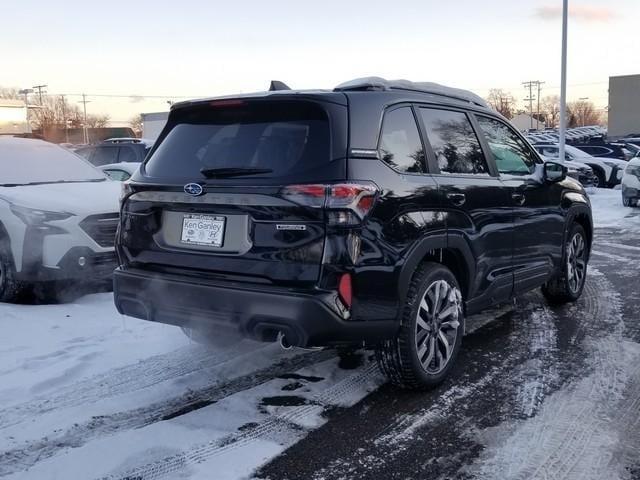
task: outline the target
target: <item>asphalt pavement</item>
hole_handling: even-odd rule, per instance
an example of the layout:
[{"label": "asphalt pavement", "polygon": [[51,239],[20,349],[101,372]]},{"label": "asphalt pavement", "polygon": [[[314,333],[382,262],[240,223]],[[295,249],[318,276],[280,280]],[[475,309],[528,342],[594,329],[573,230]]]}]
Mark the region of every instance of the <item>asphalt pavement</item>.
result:
[{"label": "asphalt pavement", "polygon": [[407,392],[385,385],[350,408],[327,412],[329,421],[258,470],[256,477],[273,479],[471,479],[475,478],[524,479],[544,478],[569,479],[640,478],[640,344],[640,243],[636,233],[621,229],[601,229],[596,232],[587,283],[582,297],[576,304],[550,308],[538,291],[518,298],[515,305],[468,320],[470,333],[465,337],[460,355],[450,378],[433,391],[419,393]]}]

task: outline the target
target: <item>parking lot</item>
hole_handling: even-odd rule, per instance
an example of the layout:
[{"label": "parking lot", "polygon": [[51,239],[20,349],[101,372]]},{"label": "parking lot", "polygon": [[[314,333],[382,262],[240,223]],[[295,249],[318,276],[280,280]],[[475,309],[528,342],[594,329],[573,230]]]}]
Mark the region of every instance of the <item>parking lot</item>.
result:
[{"label": "parking lot", "polygon": [[557,308],[548,307],[538,292],[527,294],[512,304],[469,319],[461,353],[452,375],[438,388],[425,393],[408,393],[385,384],[368,351],[340,361],[332,350],[288,350],[248,341],[208,348],[191,343],[178,328],[123,317],[114,310],[111,293],[88,294],[68,303],[49,305],[0,305],[4,328],[0,364],[0,476],[7,479],[76,478],[142,479],[173,478],[231,479],[251,477],[275,479],[324,478],[565,478],[569,479],[640,478],[640,293],[638,280],[640,209],[622,208],[619,191],[599,189],[591,194],[596,232],[585,292],[577,303]]}]

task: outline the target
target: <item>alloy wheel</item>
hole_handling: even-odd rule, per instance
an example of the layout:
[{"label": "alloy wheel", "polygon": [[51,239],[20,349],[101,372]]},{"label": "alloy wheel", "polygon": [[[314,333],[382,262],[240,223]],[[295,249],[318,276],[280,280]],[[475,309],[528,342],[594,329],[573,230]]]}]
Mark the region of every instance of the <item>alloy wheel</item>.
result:
[{"label": "alloy wheel", "polygon": [[461,293],[457,288],[442,279],[432,283],[427,289],[420,303],[417,314],[415,338],[417,355],[420,363],[425,371],[430,374],[438,374],[446,367],[452,356],[456,342],[462,313]]},{"label": "alloy wheel", "polygon": [[585,278],[586,273],[585,246],[585,242],[581,233],[575,233],[568,244],[567,251],[567,278],[569,287],[573,293],[577,293],[581,288]]}]

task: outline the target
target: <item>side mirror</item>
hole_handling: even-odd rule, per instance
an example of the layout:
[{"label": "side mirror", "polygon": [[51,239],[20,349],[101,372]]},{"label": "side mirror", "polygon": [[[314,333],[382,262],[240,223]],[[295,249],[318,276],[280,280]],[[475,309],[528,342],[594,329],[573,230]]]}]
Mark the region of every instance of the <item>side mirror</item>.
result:
[{"label": "side mirror", "polygon": [[550,183],[554,183],[559,182],[563,180],[567,177],[567,167],[557,162],[547,161],[544,165],[544,180]]}]

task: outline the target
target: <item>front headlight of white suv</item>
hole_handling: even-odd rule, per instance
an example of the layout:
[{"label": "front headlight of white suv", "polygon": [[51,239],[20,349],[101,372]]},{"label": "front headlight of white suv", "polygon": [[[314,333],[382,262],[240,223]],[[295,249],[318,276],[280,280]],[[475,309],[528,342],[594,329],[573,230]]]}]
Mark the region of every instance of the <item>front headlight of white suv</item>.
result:
[{"label": "front headlight of white suv", "polygon": [[45,225],[49,222],[54,221],[64,220],[74,215],[72,213],[64,212],[56,212],[30,208],[12,204],[10,206],[11,211],[27,225],[34,226]]}]

